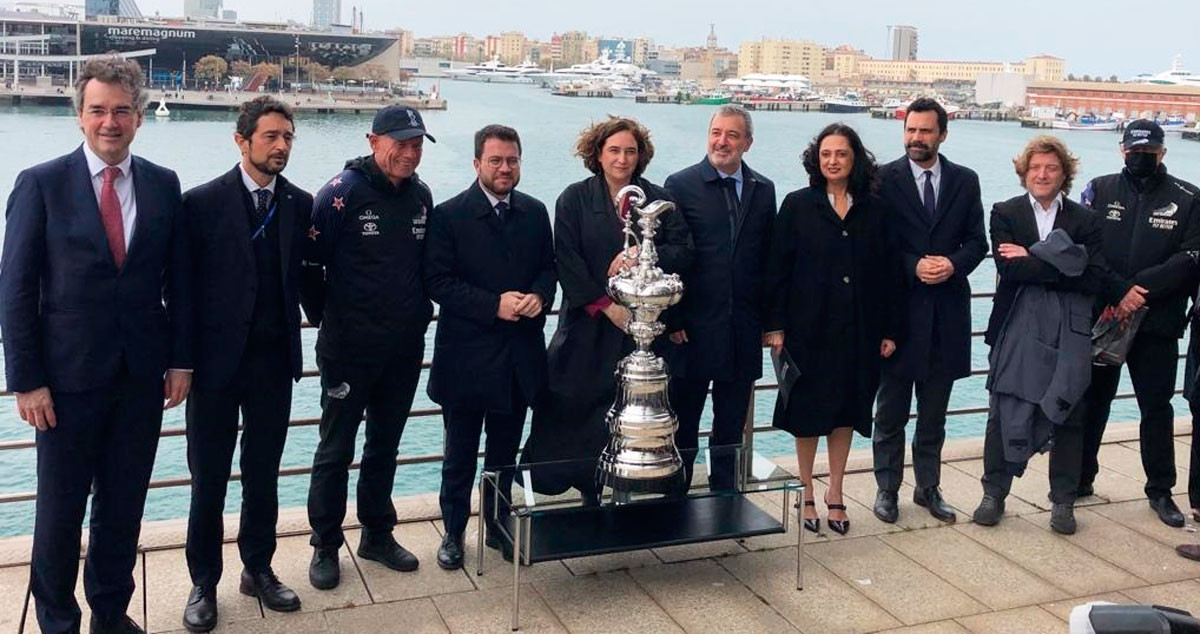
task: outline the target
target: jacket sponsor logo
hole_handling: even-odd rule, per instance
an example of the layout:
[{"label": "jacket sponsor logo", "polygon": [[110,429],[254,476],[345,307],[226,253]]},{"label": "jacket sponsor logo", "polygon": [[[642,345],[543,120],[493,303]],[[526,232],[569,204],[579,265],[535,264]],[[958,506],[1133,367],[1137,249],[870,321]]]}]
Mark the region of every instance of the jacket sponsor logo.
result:
[{"label": "jacket sponsor logo", "polygon": [[1106,207],[1107,211],[1106,218],[1107,220],[1120,221],[1122,218],[1122,213],[1125,209],[1119,201],[1110,203]]},{"label": "jacket sponsor logo", "polygon": [[413,226],[411,231],[417,240],[423,240],[425,236],[428,215],[428,211],[425,205],[422,204],[418,215],[414,216],[412,222]]},{"label": "jacket sponsor logo", "polygon": [[1149,219],[1149,224],[1151,228],[1167,231],[1171,231],[1175,229],[1179,222],[1177,219],[1152,216]]},{"label": "jacket sponsor logo", "polygon": [[1178,209],[1177,204],[1172,202],[1164,207],[1152,211],[1151,215],[1155,217],[1173,217],[1176,213]]},{"label": "jacket sponsor logo", "polygon": [[362,224],[362,232],[361,232],[363,236],[376,236],[380,235],[378,228],[378,224],[375,222],[369,221]]},{"label": "jacket sponsor logo", "polygon": [[339,385],[328,389],[326,393],[330,398],[339,399],[345,399],[349,394],[352,388],[345,382],[343,382]]},{"label": "jacket sponsor logo", "polygon": [[368,221],[375,221],[379,220],[379,216],[372,210],[368,209],[359,216],[359,220]]}]

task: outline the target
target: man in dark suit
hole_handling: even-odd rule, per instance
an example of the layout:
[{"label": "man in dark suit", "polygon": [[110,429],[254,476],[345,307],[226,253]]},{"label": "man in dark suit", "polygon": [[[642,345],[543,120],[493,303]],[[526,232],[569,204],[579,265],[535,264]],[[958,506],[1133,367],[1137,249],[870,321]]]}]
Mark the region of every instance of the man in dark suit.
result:
[{"label": "man in dark suit", "polygon": [[[557,281],[550,221],[544,204],[514,189],[520,181],[521,143],[515,129],[491,124],[476,132],[474,166],[478,179],[467,190],[435,207],[430,222],[424,261],[424,277],[427,291],[440,310],[428,390],[430,398],[443,406],[445,444],[440,501],[445,534],[437,555],[439,566],[448,570],[463,567],[463,533],[467,524],[481,432],[486,430],[484,469],[514,464],[527,411],[541,393],[546,382],[545,311],[552,304]],[[500,546],[492,530],[493,496],[485,494],[481,507],[491,547]],[[505,493],[512,487],[510,477],[500,484]]]},{"label": "man in dark suit", "polygon": [[940,468],[947,408],[954,380],[970,375],[971,324],[969,276],[988,252],[978,176],[970,169],[954,164],[937,152],[947,136],[948,117],[943,107],[934,99],[920,98],[908,106],[904,126],[905,156],[881,168],[881,195],[891,206],[895,240],[902,255],[908,288],[907,311],[908,331],[895,355],[884,362],[873,434],[874,470],[878,491],[873,513],[883,521],[891,523],[898,519],[898,491],[903,479],[905,432],[915,387],[917,402],[917,419],[911,447],[916,480],[914,503],[927,508],[932,516],[944,522],[955,522],[956,514],[940,495]]},{"label": "man in dark suit", "polygon": [[43,633],[79,632],[81,611],[74,597],[82,525],[89,493],[93,491],[84,579],[93,632],[141,632],[126,613],[135,586],[133,576],[141,520],[164,410],[177,405],[186,397],[191,382],[190,296],[187,253],[176,173],[131,155],[129,148],[142,121],[146,99],[138,63],[106,55],[85,63],[75,84],[75,105],[85,141],[80,150],[20,172],[8,202],[6,233],[0,271],[0,315],[9,389],[17,393],[19,416],[37,429],[38,477],[31,580],[38,621]]},{"label": "man in dark suit", "polygon": [[[670,401],[680,421],[675,441],[683,454],[688,482],[698,446],[699,424],[711,384],[713,396],[712,446],[740,444],[754,383],[762,374],[763,329],[762,308],[770,229],[777,209],[774,183],[748,166],[742,159],[754,141],[751,115],[739,106],[724,106],[710,118],[705,159],[668,177],[664,184],[679,209],[693,237],[696,257],[690,269],[683,274],[685,291],[682,303],[664,318],[672,329],[669,340],[675,344],[668,358],[671,372]],[[716,460],[711,475],[714,486],[733,486],[734,477],[732,460]]]},{"label": "man in dark suit", "polygon": [[[1098,215],[1067,198],[1078,162],[1061,141],[1052,136],[1037,136],[1032,139],[1013,163],[1027,193],[995,205],[991,214],[990,231],[999,279],[985,337],[988,346],[994,346],[1023,285],[1043,285],[1057,291],[1071,291],[1108,299],[1109,274],[1102,249],[1103,236]],[[1053,504],[1050,525],[1057,533],[1068,534],[1075,532],[1076,523],[1073,511],[1082,466],[1084,405],[1076,402],[1065,423],[1055,425],[1049,460],[1050,499]],[[985,430],[983,499],[972,515],[976,523],[987,526],[996,525],[1003,514],[1013,475],[1006,460],[1000,421],[990,416]],[[1073,243],[1086,247],[1087,265],[1081,275],[1069,277],[1050,264],[1029,254],[1029,247],[1044,239],[1056,228],[1065,231]],[[1091,332],[1089,314],[1080,325],[1073,316],[1071,328]]]},{"label": "man in dark suit", "polygon": [[313,199],[281,176],[290,155],[295,130],[291,108],[273,97],[265,96],[243,103],[234,138],[241,152],[241,163],[223,175],[186,193],[183,198],[194,272],[194,321],[198,324],[194,388],[187,405],[188,462],[193,480],[186,556],[193,586],[183,617],[184,627],[193,632],[208,632],[217,624],[216,586],[222,574],[223,511],[234,449],[238,439],[238,413],[242,414],[241,461],[242,500],[238,544],[244,566],[240,581],[240,592],[259,597],[267,609],[292,612],[300,607],[299,597],[276,578],[270,566],[276,543],[277,479],[289,421],[293,382],[300,378],[302,369],[298,275]]}]

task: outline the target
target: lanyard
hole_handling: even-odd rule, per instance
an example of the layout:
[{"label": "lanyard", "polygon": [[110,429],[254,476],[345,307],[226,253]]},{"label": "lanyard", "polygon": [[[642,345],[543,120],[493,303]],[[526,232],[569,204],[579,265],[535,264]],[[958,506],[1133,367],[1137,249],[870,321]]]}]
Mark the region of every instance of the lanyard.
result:
[{"label": "lanyard", "polygon": [[266,228],[277,211],[277,201],[270,206],[266,217],[257,229],[252,235],[251,239],[252,241],[264,235]]}]

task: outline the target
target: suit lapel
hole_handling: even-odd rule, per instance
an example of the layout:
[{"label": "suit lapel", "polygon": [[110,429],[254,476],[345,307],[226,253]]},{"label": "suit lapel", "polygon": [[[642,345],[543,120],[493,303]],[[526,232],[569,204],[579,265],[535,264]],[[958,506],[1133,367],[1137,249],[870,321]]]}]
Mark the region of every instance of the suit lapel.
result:
[{"label": "suit lapel", "polygon": [[145,174],[139,158],[134,157],[131,163],[131,175],[133,179],[133,189],[136,207],[136,212],[133,235],[127,247],[126,264],[141,251],[135,248],[149,238],[145,234],[153,228],[155,219],[160,210]]},{"label": "suit lapel", "polygon": [[1019,224],[1019,229],[1022,235],[1020,237],[1025,246],[1032,245],[1040,240],[1034,208],[1028,194],[1021,198],[1020,212],[1017,219]]},{"label": "suit lapel", "polygon": [[101,219],[97,200],[88,167],[87,161],[81,146],[70,158],[71,164],[68,170],[68,177],[70,178],[69,191],[75,192],[77,203],[75,209],[87,234],[91,239],[101,258],[115,268],[115,263],[107,239]]},{"label": "suit lapel", "polygon": [[738,202],[739,208],[733,238],[732,251],[736,252],[737,245],[739,240],[741,231],[747,216],[749,215],[752,198],[755,188],[756,181],[751,170],[748,165],[743,162],[742,166],[743,188],[742,194]]},{"label": "suit lapel", "polygon": [[899,187],[908,203],[910,209],[917,218],[927,227],[932,227],[932,222],[922,203],[907,157],[902,157],[891,164],[892,169],[896,172],[894,181]]},{"label": "suit lapel", "polygon": [[945,216],[953,199],[957,195],[960,184],[959,172],[958,168],[943,157],[939,157],[942,166],[939,190],[936,196],[937,200],[934,219],[931,225],[936,226]]},{"label": "suit lapel", "polygon": [[277,216],[279,220],[279,232],[282,279],[287,280],[288,276],[293,233],[296,220],[295,199],[282,176],[278,176],[276,184],[276,192]]}]

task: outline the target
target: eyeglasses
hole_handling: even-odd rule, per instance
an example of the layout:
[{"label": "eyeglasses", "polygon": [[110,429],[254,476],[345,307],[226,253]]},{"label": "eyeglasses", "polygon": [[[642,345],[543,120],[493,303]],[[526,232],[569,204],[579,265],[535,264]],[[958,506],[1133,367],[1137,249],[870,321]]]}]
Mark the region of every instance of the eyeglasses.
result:
[{"label": "eyeglasses", "polygon": [[507,157],[491,156],[484,160],[486,165],[494,169],[500,167],[505,164],[510,168],[514,169],[519,167],[521,163],[521,159],[518,157]]},{"label": "eyeglasses", "polygon": [[132,107],[124,106],[120,106],[110,109],[97,106],[85,108],[84,111],[89,117],[104,118],[111,114],[114,119],[121,120],[127,120],[131,118],[135,115],[135,111]]}]

